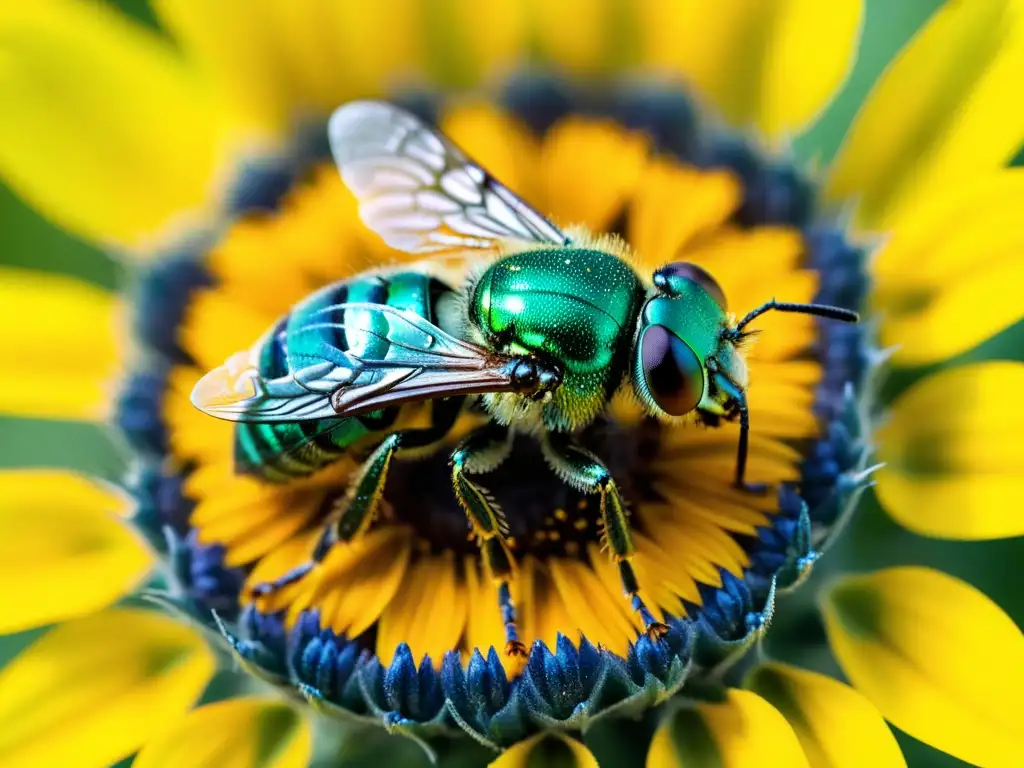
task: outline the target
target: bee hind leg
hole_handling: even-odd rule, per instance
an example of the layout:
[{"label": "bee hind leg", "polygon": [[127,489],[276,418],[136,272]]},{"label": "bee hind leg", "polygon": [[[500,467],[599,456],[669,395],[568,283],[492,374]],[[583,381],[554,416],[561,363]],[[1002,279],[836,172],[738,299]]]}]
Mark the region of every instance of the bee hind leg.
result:
[{"label": "bee hind leg", "polygon": [[513,573],[512,556],[504,542],[497,536],[483,542],[482,550],[487,568],[498,582],[498,600],[506,639],[505,652],[507,656],[525,658],[528,654],[526,645],[520,640],[516,623],[516,612],[510,589],[510,579]]},{"label": "bee hind leg", "polygon": [[499,606],[505,630],[506,643],[505,652],[507,656],[524,658],[528,650],[518,635],[515,606],[511,596],[510,581],[514,572],[514,559],[507,542],[507,525],[499,507],[485,490],[474,483],[468,476],[493,470],[507,458],[511,450],[511,435],[507,429],[495,424],[488,424],[467,436],[451,455],[452,482],[456,497],[466,514],[471,528],[478,541],[486,570],[497,584]]},{"label": "bee hind leg", "polygon": [[332,513],[312,554],[311,559],[275,580],[255,585],[252,589],[252,596],[260,597],[272,594],[302,579],[318,565],[337,542],[350,542],[364,533],[374,520],[384,488],[392,458],[402,449],[424,448],[437,442],[445,436],[458,416],[463,402],[461,397],[436,402],[432,412],[433,422],[429,427],[394,432],[383,440],[360,467],[341,502]]},{"label": "bee hind leg", "polygon": [[330,525],[325,527],[317,543],[310,560],[290,570],[275,580],[254,585],[251,589],[251,597],[256,598],[271,595],[304,578],[315,566],[321,562],[336,540],[334,526]]},{"label": "bee hind leg", "polygon": [[645,634],[652,639],[658,639],[668,633],[669,627],[656,619],[639,594],[640,586],[631,562],[635,552],[627,511],[611,474],[601,461],[592,453],[563,435],[549,434],[543,444],[545,456],[551,466],[568,484],[586,493],[599,494],[601,519],[603,530],[603,545],[608,548],[618,569],[623,591],[643,624]]},{"label": "bee hind leg", "polygon": [[356,474],[343,499],[335,508],[318,541],[310,560],[294,568],[276,580],[255,585],[252,589],[253,597],[263,597],[274,593],[304,578],[324,559],[335,543],[352,541],[366,531],[374,519],[379,500],[382,494],[391,460],[403,443],[404,433],[396,432],[386,437],[366,460]]}]

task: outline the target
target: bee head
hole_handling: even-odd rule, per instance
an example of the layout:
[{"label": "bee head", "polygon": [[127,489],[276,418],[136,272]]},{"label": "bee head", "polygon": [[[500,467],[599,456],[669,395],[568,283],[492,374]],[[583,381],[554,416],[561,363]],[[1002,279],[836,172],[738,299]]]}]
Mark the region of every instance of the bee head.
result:
[{"label": "bee head", "polygon": [[684,262],[675,262],[660,268],[653,275],[653,285],[641,313],[633,354],[632,381],[634,392],[652,415],[662,418],[680,417],[709,403],[709,361],[713,360],[720,343],[720,331],[726,320],[726,297],[718,283],[707,271],[695,264]]},{"label": "bee head", "polygon": [[844,322],[858,322],[858,313],[842,308],[816,304],[783,303],[772,300],[749,312],[735,325],[731,325],[724,292],[714,278],[698,265],[677,261],[658,269],[653,276],[653,286],[641,313],[634,351],[632,381],[635,392],[651,414],[663,418],[678,417],[695,410],[716,416],[733,417],[745,397],[748,380],[747,363],[737,346],[750,333],[746,327],[767,311],[807,314]]}]

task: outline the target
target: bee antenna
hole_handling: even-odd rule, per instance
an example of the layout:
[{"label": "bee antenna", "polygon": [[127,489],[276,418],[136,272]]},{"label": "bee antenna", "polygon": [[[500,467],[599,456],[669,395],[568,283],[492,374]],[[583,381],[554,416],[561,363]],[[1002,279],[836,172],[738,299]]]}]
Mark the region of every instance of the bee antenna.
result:
[{"label": "bee antenna", "polygon": [[778,302],[773,299],[751,311],[734,327],[733,332],[738,335],[742,333],[745,326],[761,315],[772,310],[783,312],[812,315],[849,323],[855,323],[859,321],[859,314],[854,311],[836,306],[808,303],[792,303]]}]

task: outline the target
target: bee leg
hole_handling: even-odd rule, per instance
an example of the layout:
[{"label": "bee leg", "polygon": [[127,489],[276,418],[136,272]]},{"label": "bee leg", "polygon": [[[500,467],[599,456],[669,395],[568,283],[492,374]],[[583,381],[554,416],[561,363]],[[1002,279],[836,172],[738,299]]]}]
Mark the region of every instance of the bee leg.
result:
[{"label": "bee leg", "polygon": [[385,486],[389,467],[395,454],[403,449],[423,448],[439,441],[448,433],[461,410],[465,398],[451,398],[435,401],[432,411],[432,425],[421,429],[399,431],[388,435],[362,464],[331,522],[327,524],[313,552],[310,560],[273,581],[255,585],[251,591],[254,597],[266,596],[300,580],[325,558],[330,549],[338,542],[348,542],[363,534],[373,521]]},{"label": "bee leg", "polygon": [[324,559],[334,544],[340,541],[350,541],[365,532],[373,520],[386,480],[392,458],[407,439],[406,433],[396,432],[385,438],[361,466],[341,503],[337,507],[339,513],[331,515],[335,519],[326,526],[309,561],[291,570],[276,580],[255,585],[252,591],[254,596],[266,596],[300,580]]},{"label": "bee leg", "polygon": [[730,410],[728,417],[730,421],[739,415],[740,430],[737,451],[733,486],[742,491],[757,495],[764,494],[768,488],[767,483],[750,483],[746,481],[745,477],[749,448],[749,436],[750,426],[749,411],[745,392],[742,388],[720,373],[716,373],[713,378],[713,386],[726,395]]},{"label": "bee leg", "polygon": [[734,483],[735,487],[748,493],[759,495],[764,494],[768,488],[767,483],[750,483],[745,480],[745,475],[749,446],[749,413],[745,396],[741,392],[738,401],[738,407],[740,422],[740,432],[738,444]]},{"label": "bee leg", "polygon": [[639,595],[640,587],[631,562],[635,550],[628,519],[628,514],[613,478],[602,462],[593,453],[578,445],[566,436],[558,434],[548,434],[543,443],[545,456],[552,468],[570,485],[583,492],[600,495],[600,511],[603,530],[602,545],[609,550],[613,561],[617,565],[623,590],[643,623],[645,634],[652,639],[660,638],[669,631],[668,626],[656,619]]},{"label": "bee leg", "polygon": [[514,567],[511,553],[501,537],[495,536],[482,542],[481,548],[487,569],[498,584],[498,599],[506,640],[505,652],[507,656],[525,658],[528,654],[526,646],[519,638],[517,626],[515,605],[511,595],[510,582]]},{"label": "bee leg", "polygon": [[275,580],[254,585],[251,590],[252,597],[257,598],[273,594],[290,585],[299,581],[307,575],[315,566],[321,562],[335,542],[334,527],[329,525],[325,527],[317,543],[310,560],[290,570]]},{"label": "bee leg", "polygon": [[514,560],[506,540],[508,532],[507,525],[500,509],[486,491],[471,481],[467,475],[484,473],[493,470],[507,458],[511,450],[511,435],[507,429],[495,424],[489,424],[468,435],[451,455],[452,482],[456,497],[466,513],[472,530],[478,541],[486,569],[497,583],[499,604],[506,637],[505,653],[509,656],[526,657],[527,649],[518,637],[515,608],[511,595],[509,583],[514,571]]}]

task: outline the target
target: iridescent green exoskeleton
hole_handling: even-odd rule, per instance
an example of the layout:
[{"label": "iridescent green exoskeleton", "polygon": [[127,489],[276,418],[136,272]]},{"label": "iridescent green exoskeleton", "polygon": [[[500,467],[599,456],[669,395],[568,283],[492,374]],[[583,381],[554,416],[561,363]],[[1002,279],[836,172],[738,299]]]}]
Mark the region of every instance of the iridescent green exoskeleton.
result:
[{"label": "iridescent green exoskeleton", "polygon": [[[266,594],[302,578],[338,542],[358,538],[371,524],[395,454],[440,445],[466,407],[481,409],[490,417],[451,452],[451,482],[497,588],[509,654],[526,654],[517,634],[509,583],[514,568],[504,517],[475,477],[497,468],[509,455],[514,433],[537,439],[550,466],[568,485],[599,497],[603,527],[626,594],[652,637],[666,632],[639,598],[640,587],[631,564],[634,548],[624,501],[603,460],[578,444],[577,435],[604,411],[619,388],[630,387],[650,414],[669,423],[694,410],[705,423],[738,419],[741,427],[734,483],[745,490],[760,490],[745,479],[749,419],[746,405],[747,367],[738,346],[747,324],[766,310],[808,313],[853,322],[856,314],[829,306],[768,302],[732,325],[722,290],[708,273],[691,263],[668,263],[646,281],[630,265],[628,249],[619,239],[572,229],[568,235],[530,208],[445,138],[410,114],[383,102],[355,102],[337,109],[328,126],[332,150],[345,183],[358,198],[362,220],[396,250],[433,256],[415,265],[365,274],[324,288],[298,304],[248,351],[240,352],[197,382],[192,403],[212,416],[236,421],[236,468],[269,481],[284,482],[310,474],[358,448],[370,451],[319,541],[310,563],[256,589]],[[452,257],[478,262],[481,268],[459,282],[444,277],[443,263]],[[430,403],[430,424],[415,429],[401,427],[403,409]]]}]

